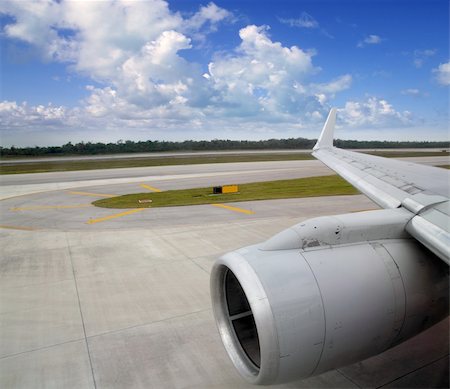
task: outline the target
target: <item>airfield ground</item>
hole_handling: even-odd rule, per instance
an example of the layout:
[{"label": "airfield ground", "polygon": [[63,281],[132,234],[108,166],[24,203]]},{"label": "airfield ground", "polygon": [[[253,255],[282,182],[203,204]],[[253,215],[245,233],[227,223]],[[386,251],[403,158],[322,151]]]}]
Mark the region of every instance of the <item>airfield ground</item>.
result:
[{"label": "airfield ground", "polygon": [[[188,188],[333,174],[318,161],[282,161],[209,165],[194,165],[3,176],[0,206],[0,242],[2,249],[0,264],[0,388],[254,388],[241,379],[231,364],[221,343],[213,319],[209,294],[209,272],[215,258],[228,251],[264,240],[283,229],[308,218],[378,208],[363,195],[232,203],[232,208],[207,205],[136,210],[131,212],[93,207],[91,201],[109,196],[136,192]],[[448,387],[449,345],[447,319],[422,334],[376,357],[309,379],[279,386],[285,388]],[[420,161],[432,164],[445,164],[440,157],[429,157]]]}]

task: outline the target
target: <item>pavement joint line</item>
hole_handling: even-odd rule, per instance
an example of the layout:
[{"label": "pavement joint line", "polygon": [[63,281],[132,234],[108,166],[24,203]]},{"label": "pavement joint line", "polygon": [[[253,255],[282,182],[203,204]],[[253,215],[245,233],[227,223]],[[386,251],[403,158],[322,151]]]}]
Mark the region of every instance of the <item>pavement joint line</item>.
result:
[{"label": "pavement joint line", "polygon": [[0,228],[5,229],[19,230],[26,231],[36,231],[37,229],[37,228],[21,226],[4,225],[0,225]]},{"label": "pavement joint line", "polygon": [[89,196],[96,197],[116,197],[117,195],[108,194],[94,193],[78,191],[69,191],[70,194],[79,195]]},{"label": "pavement joint line", "polygon": [[139,212],[149,209],[147,208],[136,208],[138,209],[134,209],[116,214],[111,215],[95,219],[90,219],[90,220],[85,223],[87,224],[93,224],[105,221],[112,219],[121,217]]},{"label": "pavement joint line", "polygon": [[153,192],[161,192],[163,191],[159,189],[146,184],[140,184],[140,186]]},{"label": "pavement joint line", "polygon": [[11,358],[25,354],[44,350],[63,345],[71,343],[83,341],[85,339],[83,338],[77,338],[79,339],[74,339],[58,343],[40,347],[34,349],[26,350],[15,353],[2,356],[0,356],[0,360]]},{"label": "pavement joint line", "polygon": [[379,386],[374,389],[380,389],[397,381],[409,375],[429,366],[443,359],[448,357],[449,355],[447,352],[446,354],[438,358],[433,360],[430,362],[426,363],[419,367],[394,379]]},{"label": "pavement joint line", "polygon": [[88,340],[94,338],[112,334],[119,333],[125,331],[154,324],[161,323],[172,320],[174,320],[205,312],[212,311],[212,308],[208,308],[196,311],[174,316],[159,320],[147,322],[146,323],[138,324],[120,329],[112,330],[97,334],[88,336],[87,337]]},{"label": "pavement joint line", "polygon": [[84,340],[89,361],[92,376],[94,387],[96,389],[97,387],[92,360],[91,354],[87,337],[86,328],[84,318],[78,286],[76,274],[74,265],[73,260],[71,248],[69,240],[67,233],[66,232],[65,236],[67,244],[67,248],[69,256],[72,269],[73,280],[76,292],[78,303],[79,312],[84,336]]},{"label": "pavement joint line", "polygon": [[[105,270],[103,271],[96,271],[95,273],[85,274],[77,274],[77,278],[79,279],[83,278],[90,278],[110,274],[110,270]],[[146,273],[153,272],[155,267],[156,267],[167,264],[162,259],[161,262],[156,263],[152,265],[144,266],[143,266],[138,269],[142,270],[142,274],[145,275]],[[170,263],[172,264],[176,264],[182,262],[187,262],[191,260],[188,258],[182,258],[184,259],[171,260]]]},{"label": "pavement joint line", "polygon": [[[8,286],[4,288],[6,289],[18,289],[30,287],[37,287],[47,285],[57,284],[60,283],[70,281],[73,279],[71,278],[67,278],[56,281],[52,281],[48,282],[47,281],[43,282],[33,283],[20,285],[14,286]],[[13,311],[16,312],[18,311]]]},{"label": "pavement joint line", "polygon": [[229,210],[246,214],[250,215],[256,213],[253,211],[244,209],[236,207],[223,204],[210,204],[213,206],[226,209]]},{"label": "pavement joint line", "polygon": [[14,211],[20,211],[37,210],[58,209],[82,208],[86,207],[90,207],[93,205],[91,204],[78,204],[74,205],[65,205],[45,206],[46,205],[40,206],[32,206],[18,207],[12,208],[9,210]]}]

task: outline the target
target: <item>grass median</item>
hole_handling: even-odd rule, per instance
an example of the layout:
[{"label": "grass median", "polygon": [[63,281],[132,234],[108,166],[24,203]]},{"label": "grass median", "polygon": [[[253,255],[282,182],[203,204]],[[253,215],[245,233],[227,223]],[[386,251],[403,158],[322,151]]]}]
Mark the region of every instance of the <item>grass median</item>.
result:
[{"label": "grass median", "polygon": [[[40,161],[20,163],[14,163],[14,159],[2,159],[3,164],[0,167],[0,175],[51,172],[73,171],[103,169],[146,167],[176,165],[217,163],[244,162],[281,161],[304,160],[311,160],[315,158],[308,152],[288,153],[272,153],[250,154],[236,152],[238,153],[231,155],[224,155],[219,153],[214,155],[195,155],[185,156],[181,153],[178,155],[169,156],[135,157],[131,153],[129,158],[111,159],[80,160],[70,161],[58,159],[57,157],[51,161]],[[412,157],[449,156],[449,152],[422,151],[380,150],[378,151],[367,151],[367,153],[374,155],[391,158]]]},{"label": "grass median", "polygon": [[223,203],[246,201],[280,199],[324,196],[343,195],[351,195],[359,193],[356,189],[339,177],[335,175],[330,176],[312,177],[296,179],[264,182],[243,184],[239,184],[239,193],[229,194],[212,194],[212,187],[181,190],[173,190],[161,192],[155,192],[124,195],[95,201],[92,204],[99,207],[122,209],[195,205]]},{"label": "grass median", "polygon": [[164,166],[178,165],[220,163],[245,162],[281,161],[298,160],[311,160],[315,158],[309,153],[304,153],[286,154],[253,154],[231,155],[212,155],[184,156],[181,154],[176,156],[134,157],[131,154],[129,159],[124,158],[107,160],[87,160],[67,161],[55,159],[54,161],[30,162],[14,164],[14,160],[6,161],[5,165],[0,166],[0,174],[20,174],[71,171],[124,168]]}]

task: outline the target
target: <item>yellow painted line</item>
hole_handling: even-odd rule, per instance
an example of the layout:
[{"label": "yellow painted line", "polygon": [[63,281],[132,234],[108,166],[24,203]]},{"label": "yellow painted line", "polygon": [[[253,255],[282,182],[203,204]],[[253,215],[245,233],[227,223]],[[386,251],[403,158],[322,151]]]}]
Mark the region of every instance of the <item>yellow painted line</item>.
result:
[{"label": "yellow painted line", "polygon": [[46,206],[38,206],[18,207],[13,208],[9,209],[12,211],[17,211],[38,210],[56,209],[60,209],[79,208],[90,207],[93,205],[89,204],[80,204],[76,205],[66,205]]},{"label": "yellow painted line", "polygon": [[156,192],[161,192],[163,191],[159,189],[145,184],[141,184],[140,186],[151,191]]},{"label": "yellow painted line", "polygon": [[233,211],[248,214],[254,214],[255,212],[248,210],[236,207],[230,206],[223,204],[210,204],[213,206],[222,208]]},{"label": "yellow painted line", "polygon": [[135,209],[108,216],[96,219],[90,219],[90,220],[85,223],[87,224],[93,224],[121,217],[139,212],[149,209],[147,208],[139,208]]},{"label": "yellow painted line", "polygon": [[97,197],[115,197],[118,195],[106,194],[93,193],[85,192],[81,192],[71,191],[69,192],[70,194],[81,195]]},{"label": "yellow painted line", "polygon": [[18,226],[4,225],[0,225],[0,228],[7,229],[19,230],[28,231],[33,231],[37,230],[35,228],[27,227]]}]

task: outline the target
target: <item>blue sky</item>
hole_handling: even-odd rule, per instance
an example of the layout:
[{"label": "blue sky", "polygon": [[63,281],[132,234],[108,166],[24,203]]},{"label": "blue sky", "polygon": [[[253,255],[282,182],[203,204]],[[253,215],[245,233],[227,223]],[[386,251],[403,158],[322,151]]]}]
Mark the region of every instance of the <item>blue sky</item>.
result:
[{"label": "blue sky", "polygon": [[316,138],[331,106],[338,107],[337,136],[344,139],[413,140],[449,140],[448,116],[450,75],[449,48],[449,5],[447,0],[271,1],[134,1],[6,1],[0,2],[1,56],[0,132],[2,146],[58,145],[69,142],[90,141],[115,142],[121,139],[139,140],[229,139],[258,139],[300,137]]}]

